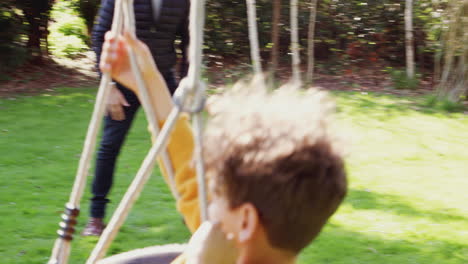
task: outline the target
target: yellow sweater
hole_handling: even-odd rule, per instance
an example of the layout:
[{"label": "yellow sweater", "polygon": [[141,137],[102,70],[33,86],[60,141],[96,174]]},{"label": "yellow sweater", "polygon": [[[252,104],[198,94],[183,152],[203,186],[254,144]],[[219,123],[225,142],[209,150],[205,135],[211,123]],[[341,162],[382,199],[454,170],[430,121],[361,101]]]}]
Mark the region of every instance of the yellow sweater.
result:
[{"label": "yellow sweater", "polygon": [[[177,209],[183,216],[186,224],[191,232],[194,233],[201,223],[198,196],[198,187],[196,177],[196,173],[193,165],[193,159],[194,143],[193,134],[187,115],[182,115],[177,122],[170,136],[167,149],[171,160],[174,173],[176,189],[180,197],[177,201]],[[158,162],[165,180],[168,185],[170,184],[167,172],[161,160],[158,160]],[[177,259],[172,262],[172,264],[185,264],[187,260],[185,254],[181,254]]]},{"label": "yellow sweater", "polygon": [[[170,136],[167,149],[173,168],[175,180],[176,190],[180,197],[177,201],[177,209],[183,216],[186,224],[192,233],[199,227],[201,221],[198,198],[198,190],[195,170],[193,160],[194,143],[193,134],[187,115],[182,115],[177,122]],[[170,184],[166,170],[161,160],[157,160],[162,171],[163,176],[167,184]]]}]

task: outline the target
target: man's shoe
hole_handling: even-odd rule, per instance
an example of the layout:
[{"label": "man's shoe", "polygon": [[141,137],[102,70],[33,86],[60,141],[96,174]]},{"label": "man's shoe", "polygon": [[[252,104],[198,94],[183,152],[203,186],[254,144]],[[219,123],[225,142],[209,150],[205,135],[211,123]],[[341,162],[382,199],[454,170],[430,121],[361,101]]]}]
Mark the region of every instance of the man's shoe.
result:
[{"label": "man's shoe", "polygon": [[102,218],[95,218],[91,217],[88,222],[85,228],[82,233],[82,236],[100,236],[102,233],[105,227],[104,223]]}]

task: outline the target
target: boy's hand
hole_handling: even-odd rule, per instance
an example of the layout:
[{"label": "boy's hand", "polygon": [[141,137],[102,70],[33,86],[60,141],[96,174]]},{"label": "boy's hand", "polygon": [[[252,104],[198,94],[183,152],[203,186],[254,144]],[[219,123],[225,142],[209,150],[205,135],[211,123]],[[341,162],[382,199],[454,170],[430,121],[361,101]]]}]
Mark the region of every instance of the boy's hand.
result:
[{"label": "boy's hand", "polygon": [[235,264],[237,257],[237,251],[233,242],[227,239],[225,234],[221,231],[220,224],[214,224],[206,220],[191,237],[187,250],[188,259],[187,264]]},{"label": "boy's hand", "polygon": [[123,107],[124,106],[130,106],[123,95],[120,90],[116,88],[114,83],[114,87],[112,87],[108,100],[107,105],[107,111],[111,118],[112,119],[117,121],[121,121],[125,119],[125,113]]},{"label": "boy's hand", "polygon": [[103,73],[108,73],[117,81],[135,92],[137,89],[136,80],[133,74],[131,67],[128,49],[131,49],[136,56],[139,69],[144,74],[146,70],[153,69],[154,65],[153,58],[150,51],[146,45],[129,32],[125,32],[124,35],[113,36],[111,32],[106,32],[105,39],[101,56],[100,68]]}]

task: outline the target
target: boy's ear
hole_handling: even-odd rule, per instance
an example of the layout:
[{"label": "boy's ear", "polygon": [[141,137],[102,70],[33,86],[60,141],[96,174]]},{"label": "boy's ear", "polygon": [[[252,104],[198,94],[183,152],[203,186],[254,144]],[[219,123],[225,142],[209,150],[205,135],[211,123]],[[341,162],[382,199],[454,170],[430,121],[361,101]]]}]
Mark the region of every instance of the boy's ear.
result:
[{"label": "boy's ear", "polygon": [[256,208],[253,204],[249,203],[245,203],[238,208],[240,216],[241,221],[238,236],[238,242],[244,243],[252,239],[258,227],[259,223],[259,218],[258,213]]}]

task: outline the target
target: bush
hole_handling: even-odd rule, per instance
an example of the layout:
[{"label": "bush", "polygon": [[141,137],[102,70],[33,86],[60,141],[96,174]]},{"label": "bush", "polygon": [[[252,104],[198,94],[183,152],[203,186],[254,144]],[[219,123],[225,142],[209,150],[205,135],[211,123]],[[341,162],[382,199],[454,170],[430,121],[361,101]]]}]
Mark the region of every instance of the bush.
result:
[{"label": "bush", "polygon": [[49,36],[50,50],[53,55],[60,57],[74,58],[75,57],[88,49],[88,46],[84,43],[82,39],[75,35],[71,35],[67,36],[62,34],[58,32],[52,32]]},{"label": "bush", "polygon": [[78,37],[84,41],[86,41],[87,37],[85,33],[84,31],[83,33],[83,27],[82,23],[79,23],[82,21],[68,21],[59,26],[58,31],[60,33],[66,36],[73,36],[73,35]]},{"label": "bush", "polygon": [[440,110],[441,110],[449,112],[459,112],[464,111],[466,107],[461,103],[452,101],[445,97],[440,97],[436,95],[430,95],[432,96],[428,96],[424,103],[425,106]]},{"label": "bush", "polygon": [[0,43],[0,73],[3,73],[11,71],[26,62],[29,57],[27,50],[24,47],[11,45]]},{"label": "bush", "polygon": [[388,71],[390,75],[392,80],[393,86],[396,89],[414,89],[418,88],[420,81],[421,75],[416,73],[414,78],[409,78],[405,70],[395,69],[391,68],[387,68],[387,73]]},{"label": "bush", "polygon": [[48,37],[50,51],[54,56],[73,58],[89,48],[86,43],[88,37],[86,34],[86,28],[84,20],[78,16],[71,6],[70,2],[64,1],[58,1],[53,8],[51,16],[55,22],[49,28],[50,33]]},{"label": "bush", "polygon": [[0,81],[6,80],[10,77],[6,74],[24,63],[28,58],[28,54],[26,49],[22,40],[22,35],[25,31],[24,26],[21,21],[14,15],[12,10],[0,4],[0,74]]}]

